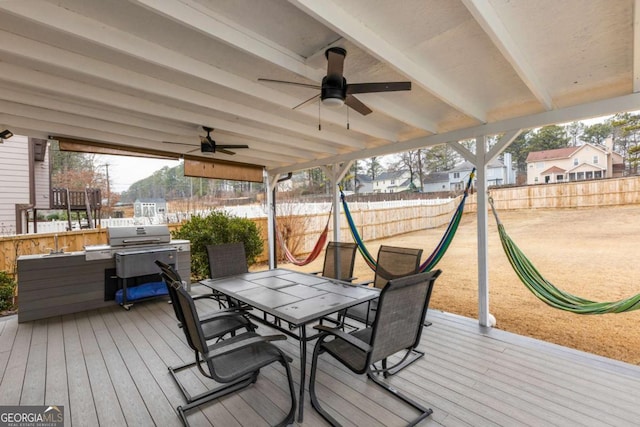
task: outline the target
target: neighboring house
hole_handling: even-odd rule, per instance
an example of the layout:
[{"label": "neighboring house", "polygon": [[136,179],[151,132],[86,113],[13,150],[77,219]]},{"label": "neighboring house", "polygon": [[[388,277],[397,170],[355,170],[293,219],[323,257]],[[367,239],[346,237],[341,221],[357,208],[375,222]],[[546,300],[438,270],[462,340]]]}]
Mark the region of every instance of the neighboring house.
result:
[{"label": "neighboring house", "polygon": [[[504,162],[496,159],[490,162],[487,166],[486,176],[487,186],[515,184],[515,172],[512,166],[511,157],[510,153],[504,153]],[[460,191],[464,190],[470,174],[475,166],[466,160],[449,171],[449,179],[450,191]]]},{"label": "neighboring house", "polygon": [[422,191],[425,193],[448,192],[450,188],[449,176],[449,172],[432,172],[426,176],[423,182],[423,187]]},{"label": "neighboring house", "polygon": [[[21,234],[37,231],[37,211],[41,209],[48,210],[50,203],[50,179],[49,158],[47,154],[47,140],[14,135],[11,139],[0,140],[0,235]],[[33,226],[29,228],[29,221],[33,221]]]},{"label": "neighboring house", "polygon": [[[373,193],[395,193],[414,190],[418,187],[415,182],[411,182],[411,175],[409,171],[397,171],[393,172],[385,172],[381,174],[373,180]],[[413,181],[420,181],[416,173]]]},{"label": "neighboring house", "polygon": [[612,138],[607,138],[604,146],[587,143],[579,146],[533,152],[530,152],[526,160],[527,166],[527,184],[555,183],[571,181],[617,177],[622,177],[624,170],[624,160],[621,155],[612,151],[613,143]]},{"label": "neighboring house", "polygon": [[134,203],[134,217],[141,217],[152,218],[158,216],[167,215],[167,203],[165,199],[158,198],[156,199],[136,199]]},{"label": "neighboring house", "polygon": [[356,174],[356,186],[355,193],[364,194],[373,193],[373,181],[369,175],[363,174]]}]

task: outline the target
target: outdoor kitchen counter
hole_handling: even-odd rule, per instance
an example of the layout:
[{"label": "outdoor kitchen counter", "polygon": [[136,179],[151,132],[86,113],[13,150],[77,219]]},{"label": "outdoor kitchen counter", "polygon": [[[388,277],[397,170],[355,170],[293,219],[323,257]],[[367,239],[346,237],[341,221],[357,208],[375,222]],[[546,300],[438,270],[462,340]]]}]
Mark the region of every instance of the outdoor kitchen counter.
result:
[{"label": "outdoor kitchen counter", "polygon": [[[59,254],[22,255],[17,260],[18,282],[18,322],[23,322],[84,311],[109,306],[116,304],[112,297],[108,297],[107,283],[115,279],[115,258],[88,260],[84,251]],[[189,278],[190,268],[190,250],[179,252],[178,257],[179,273]]]},{"label": "outdoor kitchen counter", "polygon": [[51,255],[27,255],[18,257],[18,321],[22,322],[83,311],[113,305],[114,301],[105,301],[105,271],[114,268],[114,259],[87,261],[85,257],[85,251]]}]

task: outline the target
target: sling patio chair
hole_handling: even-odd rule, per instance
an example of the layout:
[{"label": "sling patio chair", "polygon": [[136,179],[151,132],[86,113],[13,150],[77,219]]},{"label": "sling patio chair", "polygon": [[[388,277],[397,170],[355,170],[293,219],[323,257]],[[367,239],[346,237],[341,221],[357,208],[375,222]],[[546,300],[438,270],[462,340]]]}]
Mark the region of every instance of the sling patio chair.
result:
[{"label": "sling patio chair", "polygon": [[243,389],[256,382],[261,369],[278,361],[283,367],[287,375],[291,404],[289,411],[278,426],[285,426],[293,423],[296,409],[296,400],[294,386],[290,366],[291,358],[271,341],[286,340],[286,335],[262,336],[254,332],[246,332],[213,344],[208,345],[193,299],[183,287],[173,282],[177,295],[177,302],[180,306],[184,316],[183,330],[189,345],[195,353],[195,364],[202,375],[219,383],[219,385],[186,404],[177,407],[178,413],[185,426],[189,426],[186,413],[190,410],[211,401]]},{"label": "sling patio chair", "polygon": [[357,248],[357,244],[344,242],[329,242],[325,250],[325,256],[322,271],[313,273],[326,277],[350,282],[354,280],[353,273]]},{"label": "sling patio chair", "polygon": [[[339,328],[331,328],[321,325],[314,327],[322,332],[315,344],[310,375],[309,391],[312,405],[317,412],[333,426],[341,425],[327,411],[322,408],[317,397],[315,387],[319,356],[326,352],[356,374],[366,373],[369,379],[419,411],[419,415],[407,425],[413,426],[431,414],[432,410],[411,399],[379,378],[379,374],[386,374],[400,363],[388,367],[387,358],[400,351],[407,350],[407,354],[419,344],[428,298],[436,278],[441,274],[440,270],[433,271],[390,280],[381,292],[373,326],[348,333]],[[381,370],[374,367],[379,361],[382,365]]]},{"label": "sling patio chair", "polygon": [[[210,312],[199,316],[204,337],[207,341],[215,339],[219,341],[226,335],[235,336],[237,331],[243,329],[250,333],[256,331],[256,326],[245,316],[249,308],[244,308],[234,307],[214,312]],[[154,261],[161,271],[160,274],[167,287],[179,328],[183,327],[185,321],[184,314],[181,307],[177,301],[178,298],[176,288],[182,286],[182,281],[179,275],[175,269],[169,265],[158,260]],[[180,387],[186,400],[189,402],[197,400],[197,396],[193,397],[183,388],[177,378],[176,373],[195,366],[195,361],[177,366],[169,367],[169,371],[176,382]]]},{"label": "sling patio chair", "polygon": [[[243,242],[236,242],[230,243],[210,245],[206,246],[209,264],[210,278],[215,279],[249,272],[245,250]],[[222,299],[226,297],[212,290],[212,298],[217,300],[221,307],[224,305]]]},{"label": "sling patio chair", "polygon": [[[381,245],[379,249],[377,257],[377,265],[373,281],[359,284],[369,284],[373,283],[374,287],[382,289],[387,283],[390,280],[415,274],[419,272],[422,249],[406,248]],[[370,302],[360,304],[350,308],[344,313],[344,316],[352,319],[369,326],[375,317],[377,299]]]}]

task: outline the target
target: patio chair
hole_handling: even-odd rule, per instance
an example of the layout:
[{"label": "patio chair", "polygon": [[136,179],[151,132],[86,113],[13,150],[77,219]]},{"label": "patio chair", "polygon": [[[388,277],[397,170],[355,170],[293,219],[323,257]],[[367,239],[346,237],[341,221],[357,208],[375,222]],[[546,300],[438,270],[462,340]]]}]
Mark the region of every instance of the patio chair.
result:
[{"label": "patio chair", "polygon": [[353,276],[353,272],[357,247],[356,243],[336,242],[329,242],[326,247],[323,268],[322,272],[314,272],[314,274],[319,274],[326,277],[350,282],[355,279]]},{"label": "patio chair", "polygon": [[[423,406],[381,380],[378,374],[385,373],[397,366],[387,367],[387,358],[403,349],[409,351],[417,346],[420,340],[428,298],[436,278],[441,274],[440,270],[430,271],[392,280],[384,287],[380,295],[376,317],[371,327],[348,333],[339,328],[331,328],[321,325],[314,327],[322,332],[314,348],[310,377],[309,390],[312,406],[327,421],[334,426],[340,425],[329,413],[322,408],[317,397],[315,386],[319,355],[327,353],[356,374],[366,373],[368,378],[420,412],[408,425],[413,426],[431,414],[432,410]],[[382,369],[376,369],[374,363],[382,362]]]},{"label": "patio chair", "polygon": [[[207,341],[215,339],[220,340],[226,335],[235,336],[238,330],[244,329],[248,332],[255,332],[256,326],[245,316],[249,309],[246,307],[235,307],[212,312],[200,316],[201,325],[204,336]],[[182,286],[182,282],[178,273],[173,267],[158,260],[154,261],[161,270],[160,274],[166,285],[172,304],[179,328],[183,327],[185,320],[181,307],[177,302],[177,288]],[[195,361],[181,365],[170,367],[169,370],[177,384],[180,385],[175,373],[195,366]],[[195,400],[186,390],[181,387],[185,399],[189,402]],[[198,297],[191,297],[195,300]]]},{"label": "patio chair", "polygon": [[[415,274],[419,272],[420,262],[422,254],[422,249],[407,248],[388,246],[382,245],[379,249],[377,259],[377,267],[373,281],[359,284],[369,284],[373,283],[374,287],[382,289],[390,280]],[[375,313],[377,300],[372,300],[371,302],[363,303],[348,309],[344,316],[358,321],[369,326],[375,317]]]},{"label": "patio chair", "polygon": [[256,382],[261,369],[275,362],[279,362],[284,368],[286,372],[291,400],[291,406],[289,412],[278,425],[285,426],[293,423],[296,407],[296,401],[294,385],[289,364],[293,360],[278,347],[270,342],[280,340],[287,340],[285,335],[261,336],[253,332],[246,332],[208,346],[202,327],[202,322],[198,315],[193,299],[180,285],[176,289],[178,303],[184,315],[183,329],[189,345],[195,352],[195,364],[202,375],[219,383],[217,387],[199,395],[197,399],[177,407],[178,414],[185,425],[188,426],[186,412],[208,402],[245,388]]},{"label": "patio chair", "polygon": [[[245,248],[243,242],[236,242],[234,243],[218,244],[206,246],[209,264],[210,278],[215,279],[249,272],[248,271]],[[222,300],[228,298],[222,295],[217,292],[212,290],[211,297],[217,300],[222,308],[225,304]]]},{"label": "patio chair", "polygon": [[211,245],[206,246],[209,262],[210,278],[218,278],[240,274],[248,272],[248,268],[246,254],[243,242],[230,243]]}]

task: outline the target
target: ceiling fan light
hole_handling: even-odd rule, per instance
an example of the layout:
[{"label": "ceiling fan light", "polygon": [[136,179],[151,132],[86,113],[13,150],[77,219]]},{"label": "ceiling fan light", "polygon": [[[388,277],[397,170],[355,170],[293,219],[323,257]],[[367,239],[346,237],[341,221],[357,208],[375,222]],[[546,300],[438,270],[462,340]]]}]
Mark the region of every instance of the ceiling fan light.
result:
[{"label": "ceiling fan light", "polygon": [[344,104],[344,100],[340,98],[323,98],[322,101],[323,105],[333,108],[342,107]]}]

